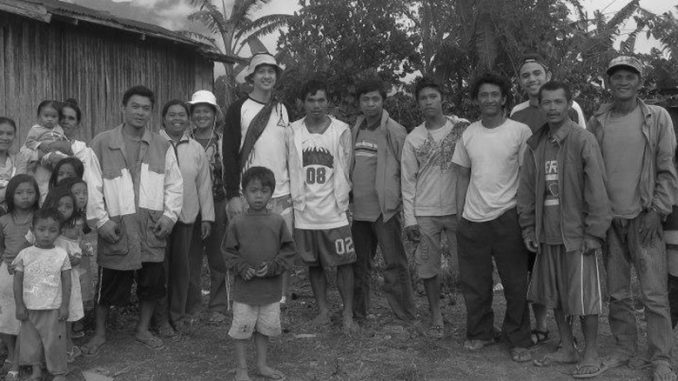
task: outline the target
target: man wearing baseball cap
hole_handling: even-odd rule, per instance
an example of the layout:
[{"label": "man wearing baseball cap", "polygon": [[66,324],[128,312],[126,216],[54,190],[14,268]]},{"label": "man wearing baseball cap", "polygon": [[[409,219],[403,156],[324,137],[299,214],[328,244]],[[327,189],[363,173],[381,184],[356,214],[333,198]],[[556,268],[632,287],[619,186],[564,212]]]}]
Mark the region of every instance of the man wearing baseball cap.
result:
[{"label": "man wearing baseball cap", "polygon": [[673,345],[673,336],[669,311],[667,280],[667,257],[662,237],[662,220],[671,213],[678,185],[673,159],[676,147],[676,139],[669,113],[661,107],[646,104],[638,98],[642,75],[642,64],[636,57],[620,56],[611,60],[606,71],[609,88],[613,98],[612,103],[601,106],[588,123],[588,128],[595,136],[600,146],[606,170],[608,195],[611,203],[613,218],[612,225],[607,234],[606,256],[607,282],[610,297],[609,314],[610,329],[615,340],[615,347],[605,366],[612,367],[624,365],[636,355],[638,334],[632,303],[631,282],[631,266],[635,267],[638,275],[647,324],[648,360],[653,364],[653,380],[677,380],[671,366],[671,352]]},{"label": "man wearing baseball cap", "polygon": [[[286,131],[289,124],[287,109],[273,94],[274,87],[283,70],[273,56],[267,53],[259,53],[252,56],[245,73],[245,79],[252,85],[253,89],[248,96],[237,101],[228,108],[225,117],[223,145],[223,168],[227,202],[226,209],[229,219],[244,212],[247,205],[242,197],[240,188],[241,174],[250,167],[263,166],[273,171],[276,181],[275,189],[268,207],[272,212],[281,214],[291,232],[293,228],[293,216],[287,160]],[[283,304],[286,296],[288,276],[283,275]]]}]

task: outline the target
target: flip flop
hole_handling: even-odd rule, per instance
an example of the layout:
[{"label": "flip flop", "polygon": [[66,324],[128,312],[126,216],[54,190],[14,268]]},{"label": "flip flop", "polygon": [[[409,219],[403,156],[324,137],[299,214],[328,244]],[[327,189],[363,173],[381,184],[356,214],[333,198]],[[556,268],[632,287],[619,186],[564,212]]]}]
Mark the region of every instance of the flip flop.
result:
[{"label": "flip flop", "polygon": [[510,354],[511,358],[514,362],[521,363],[530,361],[532,358],[531,353],[525,348],[524,348],[515,347],[510,349]]},{"label": "flip flop", "polygon": [[155,350],[160,350],[164,348],[164,344],[162,340],[157,337],[152,335],[146,336],[140,336],[138,335],[134,337],[136,341],[144,345],[150,349]]},{"label": "flip flop", "polygon": [[553,354],[547,354],[541,359],[534,359],[533,364],[538,367],[549,367],[555,365],[564,365],[575,364],[579,361],[576,357],[574,360],[561,360],[554,357]]},{"label": "flip flop", "polygon": [[[602,360],[595,363],[586,363],[577,365],[574,373],[571,374],[572,377],[576,379],[584,379],[596,377],[604,373],[609,369]],[[586,373],[578,373],[584,368],[589,368],[594,370]]]},{"label": "flip flop", "polygon": [[543,330],[533,329],[531,332],[531,338],[533,345],[537,345],[545,343],[549,341],[549,334],[550,334],[549,330]]},{"label": "flip flop", "polygon": [[102,342],[101,344],[95,345],[88,343],[82,346],[81,348],[81,352],[84,357],[97,357],[101,348],[106,342]]}]

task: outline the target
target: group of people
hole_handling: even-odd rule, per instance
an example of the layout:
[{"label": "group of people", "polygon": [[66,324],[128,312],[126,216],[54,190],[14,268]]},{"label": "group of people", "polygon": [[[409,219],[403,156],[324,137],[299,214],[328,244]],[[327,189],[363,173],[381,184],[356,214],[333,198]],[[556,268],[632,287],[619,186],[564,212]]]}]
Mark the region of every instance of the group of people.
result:
[{"label": "group of people", "polygon": [[[431,317],[427,335],[438,340],[446,335],[440,301],[443,234],[452,255],[447,259],[453,286],[460,286],[467,312],[465,350],[477,351],[502,339],[508,343],[511,360],[545,366],[557,363],[575,364],[574,378],[590,378],[635,359],[638,338],[631,288],[631,267],[636,267],[647,321],[648,357],[655,381],[677,380],[670,361],[673,342],[670,300],[678,299],[678,261],[669,254],[678,225],[671,217],[678,190],[675,162],[676,137],[667,111],[637,98],[644,68],[636,58],[623,55],[612,60],[606,71],[613,102],[600,108],[587,122],[567,83],[553,80],[544,60],[538,55],[525,56],[517,79],[529,99],[510,110],[511,86],[507,78],[489,72],[476,78],[470,93],[481,114],[476,122],[443,113],[444,87],[427,76],[416,82],[414,95],[424,121],[409,133],[383,109],[387,94],[380,80],[359,82],[356,93],[361,113],[353,128],[328,113],[330,94],[326,83],[316,78],[305,82],[298,95],[306,116],[290,123],[286,107],[273,91],[283,69],[270,54],[254,54],[245,73],[253,91],[222,113],[212,92],[197,90],[189,101],[171,100],[161,109],[162,127],[158,134],[148,124],[155,105],[154,92],[143,86],[131,87],[122,97],[123,124],[99,134],[88,144],[74,139],[82,115],[75,101],[41,103],[38,121],[17,156],[8,153],[17,131],[13,120],[0,117],[0,197],[4,193],[4,216],[0,217],[0,333],[8,348],[7,376],[16,378],[19,365],[33,365],[33,377],[40,377],[42,363],[60,380],[78,352],[94,356],[106,342],[106,323],[110,307],[130,304],[133,283],[140,306],[135,340],[153,349],[163,348],[165,339],[191,329],[201,308],[200,272],[204,253],[210,269],[210,322],[222,323],[230,303],[233,315],[229,335],[234,339],[237,361],[236,380],[249,380],[246,345],[254,337],[257,373],[271,379],[285,377],[267,364],[267,337],[281,335],[280,305],[287,302],[290,270],[305,265],[318,310],[314,326],[330,324],[327,275],[336,273],[344,333],[353,334],[369,314],[372,263],[379,247],[383,258],[384,294],[395,318],[411,323],[418,319],[408,259],[401,235],[418,244],[414,259],[417,278],[422,279]],[[95,301],[95,335],[79,350],[69,338],[78,329],[65,323],[80,320],[88,300]],[[602,290],[609,292],[609,322],[615,345],[608,357],[597,354],[598,321],[606,297]],[[561,340],[557,351],[533,360],[530,347],[548,340],[547,310],[552,308]],[[506,309],[502,329],[494,328],[493,275],[496,268],[503,286]],[[85,237],[91,227],[97,235],[95,290],[87,262],[93,255]],[[574,316],[580,319],[584,340],[581,356],[573,336]]]}]

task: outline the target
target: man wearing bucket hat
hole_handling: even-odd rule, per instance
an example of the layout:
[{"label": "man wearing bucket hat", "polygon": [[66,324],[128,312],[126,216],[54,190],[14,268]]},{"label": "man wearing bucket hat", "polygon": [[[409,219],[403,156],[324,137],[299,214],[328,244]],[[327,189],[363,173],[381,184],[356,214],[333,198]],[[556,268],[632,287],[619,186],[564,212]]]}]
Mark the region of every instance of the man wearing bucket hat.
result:
[{"label": "man wearing bucket hat", "polygon": [[673,159],[676,147],[676,139],[669,113],[661,107],[646,104],[638,98],[642,75],[642,64],[636,57],[620,56],[611,60],[606,71],[609,88],[613,98],[612,103],[601,106],[588,123],[588,128],[595,136],[601,148],[607,179],[607,188],[613,215],[612,227],[608,230],[605,258],[608,290],[610,296],[609,315],[610,328],[615,341],[615,348],[606,363],[608,367],[622,366],[636,355],[638,334],[632,304],[631,281],[631,266],[637,269],[647,324],[648,360],[653,364],[653,380],[677,380],[671,366],[671,351],[673,347],[673,337],[669,309],[667,283],[667,257],[662,238],[662,220],[671,213],[678,185]]},{"label": "man wearing bucket hat", "polygon": [[[221,241],[226,228],[225,201],[225,193],[223,185],[222,154],[222,136],[218,125],[223,121],[223,115],[214,94],[207,90],[199,90],[194,93],[188,103],[192,121],[194,126],[192,137],[204,148],[209,166],[212,182],[212,192],[215,214],[211,232],[203,239],[204,233],[197,230],[201,228],[201,214],[197,217],[191,245],[190,258],[195,259],[191,263],[191,275],[190,279],[199,281],[203,254],[206,253],[210,274],[210,295],[208,307],[210,313],[209,322],[214,323],[222,323],[226,318],[225,314],[228,308],[226,274],[226,265],[220,249]],[[199,312],[201,296],[199,284],[192,284],[190,288],[189,303],[187,303],[187,313],[192,314]]]},{"label": "man wearing bucket hat", "polygon": [[[287,156],[286,135],[289,124],[287,109],[273,94],[274,87],[283,70],[273,56],[267,53],[257,53],[251,58],[244,77],[254,88],[249,94],[231,105],[226,112],[224,128],[223,151],[224,184],[227,200],[226,211],[229,218],[243,213],[247,205],[241,195],[240,183],[242,173],[249,168],[255,166],[263,166],[273,171],[276,181],[275,189],[268,206],[271,211],[282,215],[291,233],[293,228],[293,217]],[[283,274],[283,297],[281,303],[285,302],[287,292],[288,276]]]}]

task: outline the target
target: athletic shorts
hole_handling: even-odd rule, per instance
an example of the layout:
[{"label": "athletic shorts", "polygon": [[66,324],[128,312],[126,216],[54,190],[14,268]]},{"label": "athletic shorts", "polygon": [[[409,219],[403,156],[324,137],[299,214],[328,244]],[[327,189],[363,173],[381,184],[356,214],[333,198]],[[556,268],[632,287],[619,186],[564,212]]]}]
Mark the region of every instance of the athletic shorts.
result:
[{"label": "athletic shorts", "polygon": [[351,264],[356,261],[356,254],[350,228],[348,225],[339,228],[319,230],[294,229],[294,238],[299,256],[305,265],[311,267],[333,268],[338,266]]},{"label": "athletic shorts", "polygon": [[566,253],[564,245],[550,245],[542,244],[537,255],[528,290],[528,301],[543,305],[551,309],[560,309],[568,316],[580,316],[601,314],[603,300],[597,254],[584,254],[579,250]]},{"label": "athletic shorts", "polygon": [[103,306],[122,306],[130,304],[132,284],[136,281],[137,286],[136,291],[138,299],[142,301],[155,301],[164,297],[166,293],[165,284],[165,270],[162,262],[143,262],[140,270],[117,270],[99,267],[99,281],[95,296],[97,304]]},{"label": "athletic shorts", "polygon": [[231,327],[228,333],[230,337],[240,340],[250,339],[254,331],[269,337],[273,337],[281,335],[280,308],[280,303],[276,302],[271,304],[260,306],[244,304],[245,303],[233,302],[233,318]]}]

